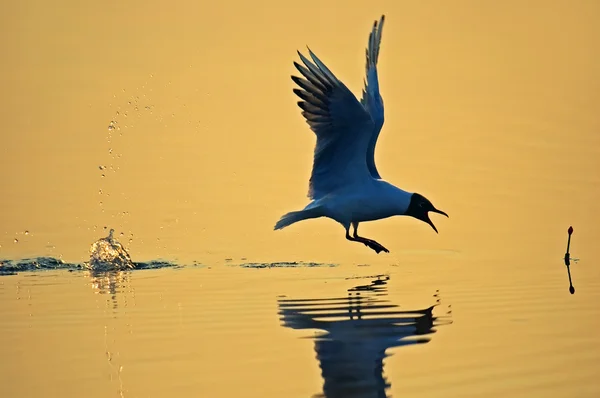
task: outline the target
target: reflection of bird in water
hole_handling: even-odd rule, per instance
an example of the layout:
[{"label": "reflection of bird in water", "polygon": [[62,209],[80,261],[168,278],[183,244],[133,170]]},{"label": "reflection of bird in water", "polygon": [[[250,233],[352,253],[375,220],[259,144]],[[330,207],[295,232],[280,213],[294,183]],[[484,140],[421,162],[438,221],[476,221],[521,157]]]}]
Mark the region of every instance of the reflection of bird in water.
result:
[{"label": "reflection of bird in water", "polygon": [[131,269],[135,268],[135,266],[123,245],[114,238],[114,229],[111,229],[108,236],[100,239],[93,243],[90,249],[90,255],[89,268],[99,271],[120,270]]},{"label": "reflection of bird in water", "polygon": [[279,305],[281,318],[283,325],[295,329],[319,329],[326,332],[315,338],[315,349],[324,381],[322,394],[315,397],[338,398],[387,398],[386,391],[391,385],[383,375],[383,362],[388,348],[420,343],[427,343],[430,339],[429,335],[435,332],[434,326],[440,325],[437,318],[433,316],[433,308],[440,303],[424,309],[401,311],[395,309],[399,307],[377,296],[385,295],[387,279],[378,278],[369,285],[353,287],[347,297],[316,299],[279,299]]}]

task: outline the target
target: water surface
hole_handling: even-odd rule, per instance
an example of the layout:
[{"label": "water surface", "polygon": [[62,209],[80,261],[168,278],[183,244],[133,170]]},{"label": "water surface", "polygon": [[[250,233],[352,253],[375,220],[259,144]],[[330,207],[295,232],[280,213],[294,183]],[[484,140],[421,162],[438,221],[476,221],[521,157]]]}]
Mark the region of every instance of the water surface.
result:
[{"label": "water surface", "polygon": [[[165,397],[374,397],[599,397],[600,333],[600,232],[598,210],[600,199],[600,29],[598,1],[458,2],[270,1],[177,2],[177,6],[157,2],[87,3],[65,0],[59,5],[43,1],[11,2],[2,13],[0,48],[8,60],[0,65],[2,131],[0,135],[0,341],[0,397]],[[290,78],[297,50],[308,45],[357,95],[361,91],[368,31],[383,12],[387,16],[378,70],[387,118],[376,151],[378,169],[389,182],[422,194],[451,216],[433,218],[440,233],[415,220],[398,217],[361,225],[361,232],[391,250],[378,256],[362,245],[346,241],[343,229],[329,220],[312,220],[275,232],[272,226],[283,213],[304,207],[315,138],[300,115]],[[125,273],[91,274],[81,266],[89,259],[89,246],[113,228],[139,269]],[[574,227],[571,254],[580,260],[570,267],[576,293],[571,296],[563,258],[570,225]]]}]

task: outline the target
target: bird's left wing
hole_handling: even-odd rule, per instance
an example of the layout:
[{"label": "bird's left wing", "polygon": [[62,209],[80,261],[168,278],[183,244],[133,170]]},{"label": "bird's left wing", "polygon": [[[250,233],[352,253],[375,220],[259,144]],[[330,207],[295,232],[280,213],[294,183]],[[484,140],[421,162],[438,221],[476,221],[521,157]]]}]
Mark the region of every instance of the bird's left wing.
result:
[{"label": "bird's left wing", "polygon": [[353,94],[309,49],[311,61],[298,52],[304,66],[294,62],[295,66],[305,79],[292,75],[293,81],[300,87],[292,91],[303,100],[297,103],[303,111],[302,114],[317,137],[313,166],[310,182],[309,197],[318,198],[343,187],[372,178],[367,167],[367,150],[373,125],[371,117]]},{"label": "bird's left wing", "polygon": [[374,127],[372,132],[367,151],[367,164],[370,172],[373,178],[381,178],[376,167],[374,157],[375,148],[380,131],[384,123],[384,110],[383,101],[380,94],[378,79],[377,64],[381,42],[383,25],[386,17],[382,16],[380,20],[374,22],[372,30],[369,36],[368,46],[366,50],[366,77],[365,86],[362,92],[362,97],[361,102],[373,120]]}]

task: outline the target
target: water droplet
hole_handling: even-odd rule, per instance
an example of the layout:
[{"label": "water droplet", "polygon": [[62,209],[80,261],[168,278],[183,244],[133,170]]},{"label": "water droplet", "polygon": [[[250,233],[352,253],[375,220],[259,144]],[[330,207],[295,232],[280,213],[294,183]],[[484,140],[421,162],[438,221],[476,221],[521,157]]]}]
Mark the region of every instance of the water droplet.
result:
[{"label": "water droplet", "polygon": [[25,235],[29,235],[29,231],[27,230],[25,230],[24,233]]},{"label": "water droplet", "polygon": [[101,177],[105,177],[105,174],[102,174]]},{"label": "water droplet", "polygon": [[99,192],[100,195],[104,194],[103,193],[102,189],[100,189]]},{"label": "water droplet", "polygon": [[101,170],[105,170],[106,168],[106,166],[100,165],[99,168]]},{"label": "water droplet", "polygon": [[107,226],[104,226],[103,229],[106,230],[107,228]]},{"label": "water droplet", "polygon": [[121,237],[125,235],[124,234],[122,231],[120,234]]},{"label": "water droplet", "polygon": [[109,154],[112,154],[112,148],[109,148],[109,152],[108,150]]},{"label": "water droplet", "polygon": [[20,241],[16,238],[14,238],[14,243],[18,243]]},{"label": "water droplet", "polygon": [[115,126],[117,122],[115,121],[110,121],[109,126],[108,124],[108,128],[109,132],[115,129]]}]

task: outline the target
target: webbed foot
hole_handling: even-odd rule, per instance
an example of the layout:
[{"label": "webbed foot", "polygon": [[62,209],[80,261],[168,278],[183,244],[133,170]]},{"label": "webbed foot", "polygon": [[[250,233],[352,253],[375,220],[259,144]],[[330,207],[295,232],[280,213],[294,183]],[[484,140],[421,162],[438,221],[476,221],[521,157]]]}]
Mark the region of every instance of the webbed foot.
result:
[{"label": "webbed foot", "polygon": [[377,242],[373,240],[368,239],[366,240],[365,240],[364,244],[373,250],[378,254],[382,251],[389,253],[389,250],[382,245]]}]

